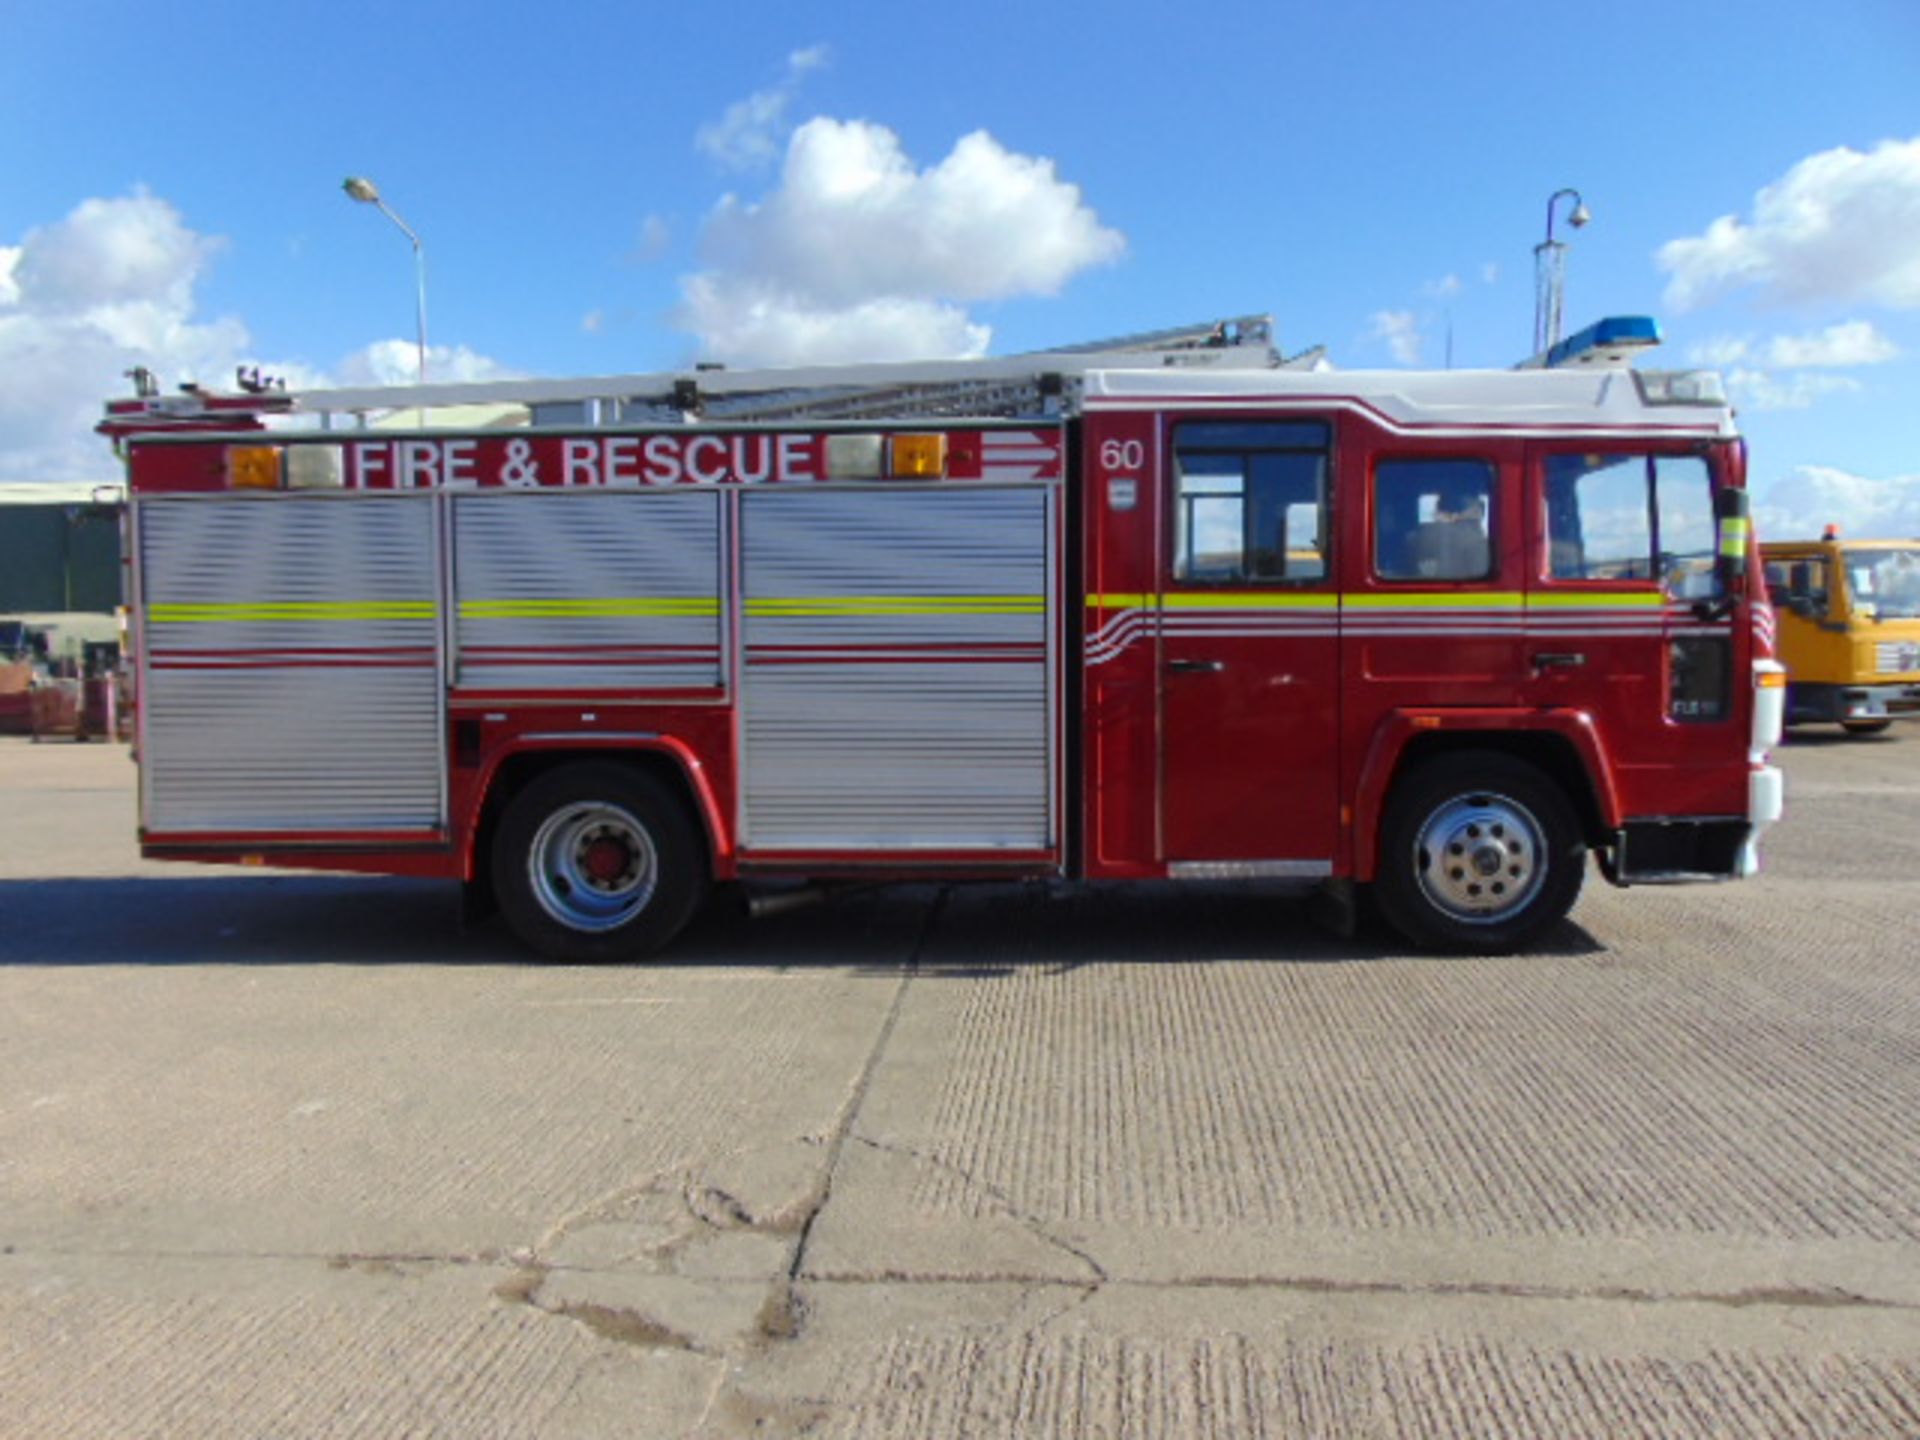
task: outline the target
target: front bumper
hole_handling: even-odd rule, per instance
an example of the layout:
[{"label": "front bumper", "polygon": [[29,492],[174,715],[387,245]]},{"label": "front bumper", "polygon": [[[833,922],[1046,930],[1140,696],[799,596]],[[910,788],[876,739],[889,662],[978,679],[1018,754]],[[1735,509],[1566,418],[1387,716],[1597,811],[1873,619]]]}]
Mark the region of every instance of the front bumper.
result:
[{"label": "front bumper", "polygon": [[1784,805],[1784,776],[1779,768],[1761,763],[1749,771],[1747,815],[1743,816],[1707,817],[1652,817],[1629,821],[1614,834],[1612,843],[1600,851],[1598,856],[1605,878],[1617,886],[1721,881],[1752,876],[1760,869],[1759,846],[1762,835],[1782,816]]},{"label": "front bumper", "polygon": [[1784,773],[1773,765],[1759,765],[1749,773],[1749,833],[1740,850],[1736,866],[1736,874],[1743,878],[1756,874],[1760,869],[1759,842],[1764,832],[1780,819],[1784,810]]},{"label": "front bumper", "polygon": [[1885,719],[1920,716],[1920,684],[1897,683],[1880,685],[1795,684],[1790,687],[1788,719],[1795,723]]}]

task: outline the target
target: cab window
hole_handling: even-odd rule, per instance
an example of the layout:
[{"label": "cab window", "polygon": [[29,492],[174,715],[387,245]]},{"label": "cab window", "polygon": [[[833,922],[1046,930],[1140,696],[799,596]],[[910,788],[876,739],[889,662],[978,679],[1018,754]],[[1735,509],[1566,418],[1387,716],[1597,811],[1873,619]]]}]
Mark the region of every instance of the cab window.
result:
[{"label": "cab window", "polygon": [[1374,572],[1380,579],[1402,581],[1466,581],[1486,579],[1492,574],[1496,469],[1490,461],[1466,458],[1382,459],[1374,467]]},{"label": "cab window", "polygon": [[1557,581],[1656,581],[1670,597],[1689,600],[1714,598],[1719,593],[1711,471],[1699,455],[1587,453],[1548,455],[1544,475],[1548,523],[1547,574]]},{"label": "cab window", "polygon": [[1777,606],[1806,614],[1824,614],[1828,607],[1827,562],[1821,557],[1771,559],[1765,563],[1765,576],[1770,600]]},{"label": "cab window", "polygon": [[1331,435],[1324,422],[1198,422],[1179,424],[1174,430],[1175,487],[1173,577],[1191,583],[1315,583],[1329,574],[1327,477]]},{"label": "cab window", "polygon": [[1883,550],[1847,549],[1843,554],[1852,606],[1857,612],[1881,619],[1920,619],[1920,546]]}]

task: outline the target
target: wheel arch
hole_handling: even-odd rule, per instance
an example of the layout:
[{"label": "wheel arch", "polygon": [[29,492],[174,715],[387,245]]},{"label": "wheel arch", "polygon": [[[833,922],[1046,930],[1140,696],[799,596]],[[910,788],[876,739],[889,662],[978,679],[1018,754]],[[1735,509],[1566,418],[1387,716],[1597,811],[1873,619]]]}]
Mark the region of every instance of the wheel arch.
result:
[{"label": "wheel arch", "polygon": [[674,793],[706,844],[708,868],[713,879],[729,878],[733,855],[716,800],[697,757],[685,745],[664,736],[607,743],[592,738],[553,740],[531,737],[509,746],[493,757],[478,788],[462,862],[469,882],[484,886],[488,872],[487,859],[502,816],[515,797],[537,778],[574,763],[613,763],[652,775]]},{"label": "wheel arch", "polygon": [[1531,764],[1561,789],[1578,818],[1586,844],[1597,849],[1609,843],[1620,822],[1620,809],[1602,739],[1584,712],[1400,712],[1377,731],[1362,768],[1356,803],[1353,862],[1355,879],[1368,883],[1377,876],[1381,822],[1396,783],[1416,767],[1443,755],[1468,751],[1497,753]]}]

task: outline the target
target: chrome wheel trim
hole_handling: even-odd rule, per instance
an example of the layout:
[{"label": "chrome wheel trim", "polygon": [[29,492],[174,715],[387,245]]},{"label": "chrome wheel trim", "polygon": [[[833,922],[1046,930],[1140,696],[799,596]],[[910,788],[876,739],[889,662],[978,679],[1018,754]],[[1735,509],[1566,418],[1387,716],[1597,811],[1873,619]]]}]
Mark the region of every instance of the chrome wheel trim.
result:
[{"label": "chrome wheel trim", "polygon": [[[634,815],[618,805],[597,801],[581,801],[564,806],[545,818],[528,850],[528,870],[532,893],[544,912],[557,923],[577,932],[603,932],[617,928],[642,912],[653,898],[659,879],[658,856],[648,831]],[[597,873],[588,860],[595,848],[610,845],[621,847],[626,855],[617,873]]]},{"label": "chrome wheel trim", "polygon": [[1523,911],[1538,895],[1546,880],[1548,860],[1544,831],[1530,809],[1508,797],[1487,792],[1474,792],[1452,798],[1433,809],[1417,833],[1411,858],[1420,892],[1430,905],[1454,921],[1472,925],[1495,925]]}]

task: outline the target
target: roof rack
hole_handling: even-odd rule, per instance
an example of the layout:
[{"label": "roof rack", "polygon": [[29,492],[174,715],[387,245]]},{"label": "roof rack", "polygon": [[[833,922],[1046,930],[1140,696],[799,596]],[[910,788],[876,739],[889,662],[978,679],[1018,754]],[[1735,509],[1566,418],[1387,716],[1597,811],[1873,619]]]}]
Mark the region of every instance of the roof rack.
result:
[{"label": "roof rack", "polygon": [[314,416],[323,428],[372,424],[375,416],[462,406],[525,406],[535,424],[606,425],[625,423],[677,424],[701,421],[771,422],[798,419],[860,419],[909,416],[998,418],[1054,415],[1076,404],[1081,377],[1092,371],[1191,368],[1231,370],[1312,369],[1323,363],[1320,348],[1286,359],[1273,347],[1271,315],[1248,315],[997,358],[736,370],[712,364],[688,370],[570,379],[537,379],[288,392],[243,371],[242,394],[229,396],[183,385],[180,395],[160,395],[148,376],[137,399],[110,402],[108,428],[178,425],[198,428],[212,421],[260,415]]}]

